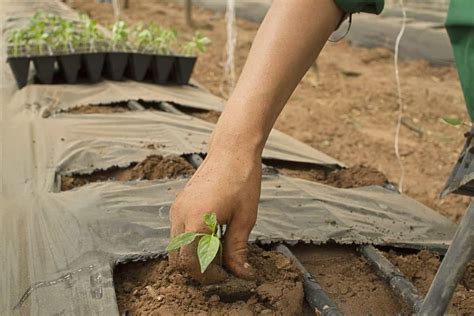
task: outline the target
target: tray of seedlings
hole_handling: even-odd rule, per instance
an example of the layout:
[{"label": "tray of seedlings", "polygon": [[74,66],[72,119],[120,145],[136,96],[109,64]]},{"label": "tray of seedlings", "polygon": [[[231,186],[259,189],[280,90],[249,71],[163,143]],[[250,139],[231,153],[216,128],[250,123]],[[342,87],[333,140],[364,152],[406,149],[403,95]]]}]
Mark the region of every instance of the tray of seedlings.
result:
[{"label": "tray of seedlings", "polygon": [[68,83],[95,83],[104,78],[117,81],[128,79],[155,83],[184,85],[188,84],[199,54],[204,52],[211,41],[198,31],[190,41],[179,43],[175,29],[162,27],[156,24],[141,25],[131,28],[122,20],[117,20],[106,34],[99,30],[97,22],[84,15],[77,21],[68,20],[56,15],[37,12],[26,27],[15,28],[9,31],[7,36],[8,42],[7,59],[19,89],[28,84],[29,72],[32,64],[35,76],[35,83],[43,84]]}]

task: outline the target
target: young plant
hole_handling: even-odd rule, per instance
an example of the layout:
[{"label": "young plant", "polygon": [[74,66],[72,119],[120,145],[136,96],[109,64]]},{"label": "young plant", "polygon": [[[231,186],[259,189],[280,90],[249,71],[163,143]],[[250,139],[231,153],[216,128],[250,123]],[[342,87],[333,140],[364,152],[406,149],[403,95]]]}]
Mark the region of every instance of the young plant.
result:
[{"label": "young plant", "polygon": [[196,56],[200,53],[204,53],[206,51],[207,47],[211,42],[209,38],[204,36],[198,31],[191,40],[183,45],[181,51],[184,56],[192,57]]},{"label": "young plant", "polygon": [[103,39],[102,33],[98,30],[97,23],[95,20],[89,18],[87,15],[83,14],[81,17],[81,21],[83,26],[83,30],[80,36],[80,41],[84,46],[89,47],[89,51],[92,52],[97,51],[97,42]]},{"label": "young plant", "polygon": [[79,35],[75,31],[75,26],[73,22],[65,19],[61,19],[57,21],[54,33],[55,43],[54,48],[60,47],[63,52],[69,52],[73,53],[79,44],[79,39],[80,39]]},{"label": "young plant", "polygon": [[168,252],[177,250],[184,246],[190,244],[198,237],[200,237],[197,249],[197,253],[200,265],[201,274],[202,272],[203,274],[219,252],[222,251],[221,235],[221,231],[217,221],[217,217],[215,213],[208,213],[204,215],[204,222],[210,230],[208,234],[203,233],[187,232],[181,234],[177,236],[172,240],[171,240],[166,249]]},{"label": "young plant", "polygon": [[132,42],[135,47],[136,50],[142,52],[146,52],[144,51],[150,50],[152,42],[153,42],[153,33],[150,27],[145,27],[141,24],[140,24],[133,29],[131,33]]},{"label": "young plant", "polygon": [[15,29],[11,31],[8,37],[8,43],[13,49],[13,56],[18,57],[20,54],[20,50],[21,46],[26,48],[29,38],[27,29],[22,28],[20,29]]},{"label": "young plant", "polygon": [[42,55],[44,54],[44,48],[46,47],[50,55],[52,55],[52,48],[55,36],[53,31],[54,29],[54,23],[57,19],[46,15],[40,11],[35,14],[31,20],[29,28],[27,29],[29,41],[35,46],[37,54]]},{"label": "young plant", "polygon": [[126,24],[123,20],[117,20],[114,24],[112,28],[111,41],[111,46],[112,50],[116,50],[117,46],[119,46],[124,49],[127,45],[128,38],[129,32],[128,28]]},{"label": "young plant", "polygon": [[156,25],[151,25],[149,28],[153,36],[153,40],[151,44],[153,51],[158,54],[169,55],[172,53],[172,44],[176,41],[177,36],[177,31],[171,28],[166,28],[160,27]]}]

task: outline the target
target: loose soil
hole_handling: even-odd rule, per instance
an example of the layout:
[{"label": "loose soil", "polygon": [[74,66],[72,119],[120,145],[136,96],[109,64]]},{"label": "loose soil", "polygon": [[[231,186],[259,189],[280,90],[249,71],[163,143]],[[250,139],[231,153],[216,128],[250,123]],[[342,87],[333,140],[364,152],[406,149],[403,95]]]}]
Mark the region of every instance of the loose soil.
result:
[{"label": "loose soil", "polygon": [[[401,172],[394,153],[394,135],[398,109],[392,53],[385,49],[369,49],[351,46],[346,40],[336,43],[328,43],[318,59],[317,67],[312,67],[301,82],[277,121],[276,128],[352,166],[365,165],[381,171],[393,182],[398,182]],[[433,208],[455,221],[459,221],[469,202],[469,198],[452,195],[440,201],[438,196],[462,148],[464,128],[455,128],[442,123],[441,118],[448,116],[456,116],[468,120],[464,100],[456,72],[455,67],[434,67],[423,61],[413,61],[401,60],[400,65],[401,85],[405,107],[400,139],[400,152],[406,173],[403,189],[404,193]],[[225,19],[223,13],[216,13],[194,6],[193,17],[199,30],[213,40],[208,52],[199,57],[193,77],[216,95],[221,95],[220,87],[223,71],[226,36]],[[133,0],[128,9],[122,10],[124,20],[129,23],[156,22],[166,26],[173,26],[184,39],[191,38],[196,29],[185,26],[184,9],[175,2],[161,0]],[[258,27],[257,23],[237,19],[238,33],[235,59],[237,74],[241,70]],[[113,10],[110,4],[87,0],[74,0],[73,7],[90,15],[104,25],[111,25],[114,20]]]},{"label": "loose soil", "polygon": [[[304,300],[302,276],[286,257],[274,251],[266,251],[256,246],[251,246],[249,253],[249,263],[256,269],[256,281],[240,283],[234,279],[220,285],[218,292],[215,286],[201,286],[192,281],[187,275],[169,266],[166,259],[126,264],[117,266],[114,272],[114,281],[119,309],[121,314],[127,310],[133,315],[240,315],[301,315]],[[239,287],[243,291],[237,291],[235,287]]]},{"label": "loose soil", "polygon": [[179,107],[179,110],[186,114],[214,124],[217,123],[221,113],[216,111],[212,111],[193,109],[186,107]]},{"label": "loose soil", "polygon": [[356,251],[353,247],[335,246],[337,245],[325,246],[319,246],[299,245],[291,249],[305,267],[314,277],[328,295],[346,315],[395,315],[400,313],[407,314],[411,314],[410,308],[394,295],[390,287],[380,278],[375,273],[371,267]]},{"label": "loose soil", "polygon": [[[393,251],[386,253],[387,258],[400,269],[400,270],[414,285],[423,297],[427,293],[441,262],[439,256],[424,249],[416,254],[402,255],[398,254]],[[447,312],[448,314],[465,315],[473,315],[474,311],[474,290],[467,286],[474,284],[474,274],[472,273],[474,269],[474,261],[471,261],[462,281],[457,287],[455,291]]]},{"label": "loose soil", "polygon": [[373,185],[377,185],[381,186],[388,182],[387,177],[381,172],[372,167],[363,165],[357,165],[344,169],[332,170],[302,165],[304,164],[294,164],[274,162],[271,165],[277,169],[280,174],[292,177],[296,177],[306,180],[319,182],[325,184],[339,188],[353,188]]},{"label": "loose soil", "polygon": [[116,103],[118,104],[102,105],[84,105],[72,108],[68,110],[63,111],[63,112],[73,114],[90,114],[113,113],[119,113],[131,111],[125,103]]},{"label": "loose soil", "polygon": [[182,177],[189,177],[194,173],[195,169],[184,158],[177,156],[172,156],[164,157],[160,155],[153,155],[138,163],[133,163],[129,166],[124,168],[112,167],[106,170],[98,170],[90,174],[76,174],[69,176],[61,176],[61,191],[66,191],[92,182],[115,181],[148,180],[164,179],[167,178],[172,179]]}]

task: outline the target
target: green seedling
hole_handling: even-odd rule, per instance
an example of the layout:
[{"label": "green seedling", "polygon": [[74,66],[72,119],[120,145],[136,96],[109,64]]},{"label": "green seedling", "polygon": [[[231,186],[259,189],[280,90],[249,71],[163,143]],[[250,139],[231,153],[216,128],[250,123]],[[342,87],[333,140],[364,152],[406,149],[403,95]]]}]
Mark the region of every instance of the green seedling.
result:
[{"label": "green seedling", "polygon": [[102,33],[98,30],[97,23],[95,20],[89,18],[87,15],[83,14],[81,17],[81,22],[83,26],[83,30],[80,36],[80,42],[85,46],[89,46],[89,51],[92,52],[97,50],[96,46],[98,41],[103,40],[104,37]]},{"label": "green seedling", "polygon": [[112,50],[116,50],[117,46],[119,46],[124,49],[127,45],[128,40],[129,32],[128,28],[126,24],[123,20],[117,20],[114,24],[111,31],[111,46]]},{"label": "green seedling", "polygon": [[8,44],[12,46],[13,48],[13,56],[18,57],[20,54],[20,47],[26,47],[27,44],[29,39],[29,34],[27,29],[22,28],[20,29],[15,29],[10,32],[8,38]]},{"label": "green seedling", "polygon": [[172,46],[176,41],[177,37],[177,33],[175,29],[169,28],[161,27],[155,24],[148,25],[148,30],[150,31],[152,36],[152,40],[150,46],[154,53],[159,54],[168,55],[172,53]]},{"label": "green seedling", "polygon": [[75,32],[75,24],[71,21],[63,19],[60,19],[56,21],[57,24],[53,27],[54,41],[54,48],[58,47],[64,52],[69,52],[73,53],[78,46],[80,42],[80,38],[79,34]]},{"label": "green seedling", "polygon": [[219,252],[222,251],[221,235],[221,231],[217,221],[217,217],[215,213],[208,213],[204,215],[204,222],[209,229],[210,233],[206,234],[204,233],[186,232],[179,235],[170,241],[166,249],[169,252],[178,250],[182,247],[190,244],[198,237],[200,237],[197,249],[197,253],[200,265],[201,274],[202,272],[203,274]]},{"label": "green seedling", "polygon": [[209,38],[204,36],[198,31],[191,40],[183,45],[181,51],[182,52],[184,56],[196,56],[200,53],[204,53],[206,51],[207,47],[211,42]]},{"label": "green seedling", "polygon": [[153,41],[153,34],[150,28],[148,27],[144,27],[143,24],[139,24],[133,28],[130,34],[131,40],[132,43],[136,50],[139,51],[143,52],[149,50]]}]

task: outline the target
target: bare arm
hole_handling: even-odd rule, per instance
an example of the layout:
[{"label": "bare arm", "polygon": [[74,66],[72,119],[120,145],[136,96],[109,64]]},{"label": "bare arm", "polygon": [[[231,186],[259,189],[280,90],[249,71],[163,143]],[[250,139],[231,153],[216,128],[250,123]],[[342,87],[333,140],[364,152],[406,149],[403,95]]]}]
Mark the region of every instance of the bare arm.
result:
[{"label": "bare arm", "polygon": [[[302,77],[319,54],[330,35],[342,17],[342,13],[332,0],[274,0],[271,7],[258,31],[240,78],[214,130],[208,155],[202,165],[176,200],[171,210],[172,236],[187,231],[206,231],[202,223],[203,214],[213,211],[217,214],[219,223],[228,225],[224,239],[224,262],[227,268],[239,277],[252,278],[253,269],[246,263],[247,244],[248,238],[256,220],[261,184],[261,155],[268,136],[279,114]],[[179,256],[174,256],[172,261],[184,267],[196,278],[200,279],[195,249],[189,247],[182,250]],[[214,266],[210,270],[211,274],[219,275],[218,267]]]}]

